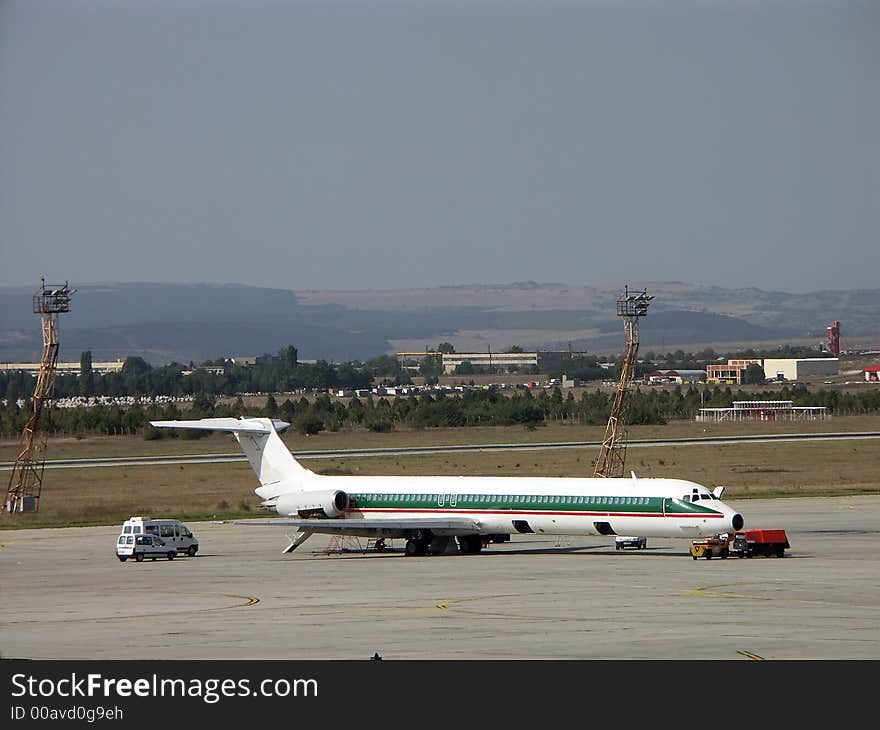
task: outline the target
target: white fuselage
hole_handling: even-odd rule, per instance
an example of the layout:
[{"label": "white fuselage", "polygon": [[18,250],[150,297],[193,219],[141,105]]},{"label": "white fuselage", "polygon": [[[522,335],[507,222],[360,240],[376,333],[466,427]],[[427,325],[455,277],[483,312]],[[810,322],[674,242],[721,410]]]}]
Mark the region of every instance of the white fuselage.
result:
[{"label": "white fuselage", "polygon": [[[324,476],[309,473],[308,478],[298,479],[296,484],[264,486],[256,490],[267,508],[274,509],[282,493],[318,490],[337,490],[345,492],[353,502],[345,512],[346,519],[367,521],[394,518],[433,518],[446,517],[469,518],[480,524],[481,532],[509,534],[523,532],[563,535],[639,535],[649,537],[695,537],[733,531],[742,527],[742,518],[704,487],[689,481],[674,479],[619,479],[520,477],[470,477]],[[275,510],[290,517],[296,513]]]}]

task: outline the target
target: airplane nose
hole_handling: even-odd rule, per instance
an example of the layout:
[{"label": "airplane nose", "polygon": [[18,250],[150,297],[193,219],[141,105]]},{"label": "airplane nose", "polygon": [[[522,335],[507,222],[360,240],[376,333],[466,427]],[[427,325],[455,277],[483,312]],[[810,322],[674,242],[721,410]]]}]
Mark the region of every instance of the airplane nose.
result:
[{"label": "airplane nose", "polygon": [[739,514],[737,513],[732,516],[732,526],[735,531],[741,530],[744,524],[744,518]]}]

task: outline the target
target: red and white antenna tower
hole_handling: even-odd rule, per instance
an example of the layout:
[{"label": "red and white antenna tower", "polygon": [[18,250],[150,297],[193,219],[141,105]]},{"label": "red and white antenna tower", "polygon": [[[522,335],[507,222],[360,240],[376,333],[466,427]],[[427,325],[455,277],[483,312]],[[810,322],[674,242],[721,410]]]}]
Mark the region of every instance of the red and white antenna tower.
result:
[{"label": "red and white antenna tower", "polygon": [[834,357],[838,357],[840,354],[840,321],[834,321],[827,329],[829,350]]}]

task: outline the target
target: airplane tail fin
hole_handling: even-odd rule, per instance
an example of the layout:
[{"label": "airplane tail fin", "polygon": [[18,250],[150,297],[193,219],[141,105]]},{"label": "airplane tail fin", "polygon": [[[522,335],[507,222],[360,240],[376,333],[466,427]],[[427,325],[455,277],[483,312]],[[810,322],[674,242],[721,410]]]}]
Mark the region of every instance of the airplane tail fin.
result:
[{"label": "airplane tail fin", "polygon": [[233,433],[250,463],[261,485],[255,492],[263,499],[268,499],[280,493],[282,484],[285,488],[299,484],[313,474],[298,463],[277,434],[290,426],[286,422],[267,418],[207,418],[194,420],[151,421],[151,425],[157,428],[171,428],[224,431]]}]

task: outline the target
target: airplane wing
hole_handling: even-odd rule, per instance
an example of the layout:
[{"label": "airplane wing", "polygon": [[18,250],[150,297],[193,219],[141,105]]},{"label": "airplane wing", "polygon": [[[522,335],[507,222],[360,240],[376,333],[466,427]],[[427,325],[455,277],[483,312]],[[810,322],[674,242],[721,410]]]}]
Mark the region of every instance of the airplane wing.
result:
[{"label": "airplane wing", "polygon": [[311,519],[295,520],[283,519],[258,522],[254,521],[236,521],[235,524],[255,526],[274,526],[293,527],[302,532],[370,537],[376,536],[391,537],[412,537],[422,531],[429,531],[436,535],[476,535],[483,531],[477,521],[465,518],[408,518],[403,517],[384,519]]}]

